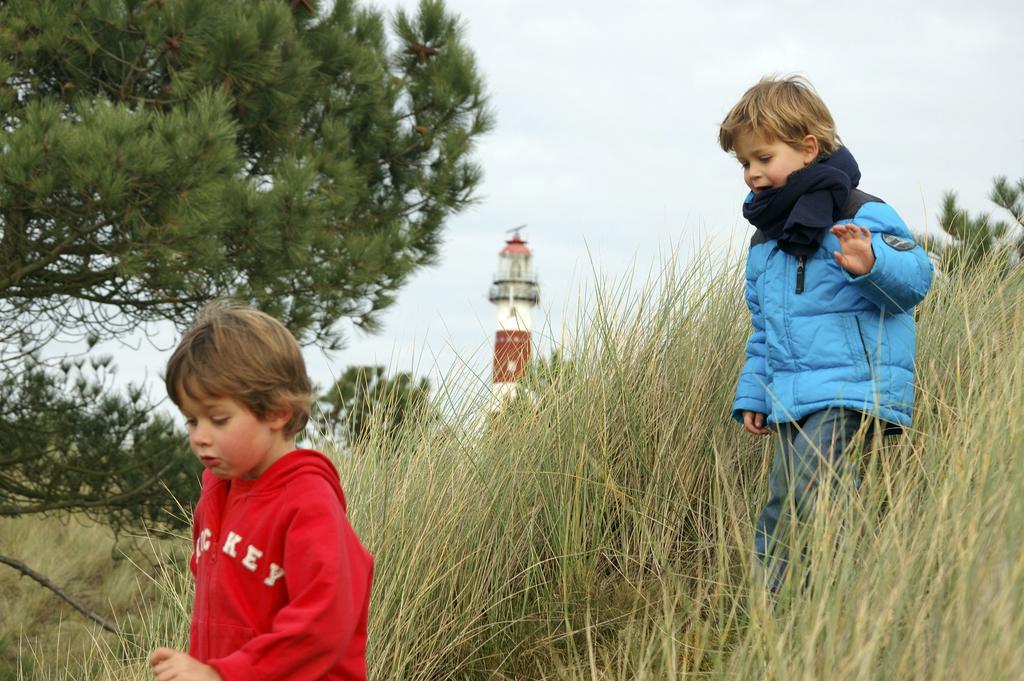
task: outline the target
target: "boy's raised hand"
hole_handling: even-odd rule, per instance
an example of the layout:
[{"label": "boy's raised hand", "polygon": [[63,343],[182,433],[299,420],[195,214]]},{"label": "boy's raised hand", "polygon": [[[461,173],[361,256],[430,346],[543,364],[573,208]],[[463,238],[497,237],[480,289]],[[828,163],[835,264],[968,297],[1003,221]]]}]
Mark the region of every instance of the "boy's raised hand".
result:
[{"label": "boy's raised hand", "polygon": [[156,649],[151,655],[150,662],[152,670],[158,681],[223,681],[215,669],[196,660],[186,653],[169,648],[162,647]]},{"label": "boy's raised hand", "polygon": [[850,224],[832,226],[831,231],[839,240],[841,251],[834,251],[833,255],[837,263],[852,275],[859,276],[869,273],[874,266],[875,258],[871,244],[871,232],[866,228]]}]

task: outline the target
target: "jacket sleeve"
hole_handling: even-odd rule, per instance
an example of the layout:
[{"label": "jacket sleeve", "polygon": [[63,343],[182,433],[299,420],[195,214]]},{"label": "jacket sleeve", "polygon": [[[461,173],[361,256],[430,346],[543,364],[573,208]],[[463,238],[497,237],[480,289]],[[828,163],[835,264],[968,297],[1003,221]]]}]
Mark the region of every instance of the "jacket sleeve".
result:
[{"label": "jacket sleeve", "polygon": [[326,491],[320,495],[307,494],[288,527],[282,579],[285,583],[289,602],[275,615],[269,632],[255,637],[237,651],[226,657],[208,661],[225,681],[311,681],[323,678],[346,652],[364,627],[370,587],[370,558],[359,543],[332,491]]},{"label": "jacket sleeve", "polygon": [[767,377],[766,358],[767,353],[765,328],[756,286],[756,278],[752,270],[751,261],[747,258],[745,299],[751,314],[753,329],[746,346],[746,360],[740,375],[732,408],[732,418],[739,422],[743,422],[743,411],[752,411],[766,414],[770,413],[766,392]]},{"label": "jacket sleeve", "polygon": [[869,228],[872,232],[872,248],[876,260],[871,271],[861,276],[853,276],[844,271],[850,283],[858,289],[863,297],[875,304],[880,310],[894,314],[908,312],[922,300],[929,289],[933,276],[933,265],[924,250],[914,243],[905,225],[893,209],[884,203],[870,203],[865,205],[852,222],[857,225]]}]

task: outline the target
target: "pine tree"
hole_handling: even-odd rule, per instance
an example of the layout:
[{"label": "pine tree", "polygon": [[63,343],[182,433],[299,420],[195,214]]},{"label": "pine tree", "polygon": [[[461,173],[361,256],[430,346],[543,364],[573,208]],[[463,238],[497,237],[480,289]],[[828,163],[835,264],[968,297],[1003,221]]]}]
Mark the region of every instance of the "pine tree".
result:
[{"label": "pine tree", "polygon": [[[0,0],[0,367],[3,390],[36,407],[52,404],[47,417],[74,422],[73,412],[89,403],[121,409],[135,425],[123,433],[121,454],[108,453],[101,467],[110,472],[134,465],[153,473],[171,459],[183,460],[181,439],[147,436],[147,428],[167,431],[140,401],[88,382],[78,393],[68,391],[64,372],[38,359],[50,339],[74,332],[97,342],[161,319],[185,326],[202,304],[214,297],[235,295],[280,318],[305,341],[338,347],[341,319],[371,331],[412,272],[437,261],[445,220],[471,203],[482,173],[471,157],[474,142],[492,123],[480,77],[456,20],[438,0],[423,0],[416,13],[397,12],[390,34],[380,11],[339,0],[326,12],[317,0]],[[100,463],[86,448],[108,446],[85,436],[105,415],[76,432],[36,433],[24,420],[37,418],[8,401],[0,403],[0,515],[49,508],[102,508],[101,499],[152,496],[161,473],[129,489],[115,484],[108,489],[47,485],[46,478]],[[38,462],[25,466],[33,451],[45,451],[53,470]]]},{"label": "pine tree", "polygon": [[197,496],[196,484],[201,467],[188,450],[186,440],[168,416],[152,411],[141,390],[132,387],[126,396],[114,393],[108,387],[111,358],[95,356],[89,359],[66,360],[51,368],[34,357],[26,358],[19,371],[0,374],[0,504],[0,517],[37,513],[77,513],[102,521],[117,531],[125,528],[185,525],[186,519],[174,500],[189,509]]},{"label": "pine tree", "polygon": [[1012,221],[996,220],[988,213],[983,212],[973,216],[958,206],[956,193],[950,190],[944,194],[942,212],[938,221],[945,232],[955,239],[955,243],[942,249],[943,263],[948,266],[972,266],[988,255],[999,249],[1005,249],[1014,260],[1019,261],[1024,255],[1024,235],[1020,230],[1024,225],[1024,177],[1012,185],[1004,175],[994,178],[989,200],[1010,214]]},{"label": "pine tree", "polygon": [[320,412],[320,428],[325,436],[349,445],[364,440],[374,431],[385,437],[393,437],[409,419],[422,412],[429,404],[430,388],[429,381],[423,377],[417,382],[409,372],[399,372],[389,379],[384,366],[353,366],[348,368],[329,390],[319,398]]}]

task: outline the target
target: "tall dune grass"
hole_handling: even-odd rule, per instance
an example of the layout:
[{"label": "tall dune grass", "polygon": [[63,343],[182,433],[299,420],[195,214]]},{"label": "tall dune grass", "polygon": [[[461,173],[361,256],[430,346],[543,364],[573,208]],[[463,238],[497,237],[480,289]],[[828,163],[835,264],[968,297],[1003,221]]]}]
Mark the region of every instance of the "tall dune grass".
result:
[{"label": "tall dune grass", "polygon": [[[159,589],[150,576],[172,568],[177,575],[182,559],[187,559],[187,545],[169,541],[158,545],[162,552],[173,552],[161,566],[152,547],[139,548],[127,537],[116,545],[112,531],[89,520],[29,517],[16,519],[0,519],[0,554],[20,560],[105,618],[132,632],[151,614],[150,605]],[[19,678],[93,678],[87,673],[101,648],[118,648],[132,640],[127,636],[121,642],[79,615],[72,607],[27,577],[5,565],[0,565],[0,681],[12,681]],[[65,677],[62,670],[71,670],[71,676]]]},{"label": "tall dune grass", "polygon": [[[394,438],[379,431],[353,451],[336,455],[355,527],[377,559],[371,610],[369,664],[373,679],[720,679],[1024,679],[1024,491],[1024,291],[1022,267],[1007,273],[993,263],[966,276],[952,274],[937,283],[919,311],[917,414],[914,429],[894,439],[869,442],[861,459],[863,485],[821,502],[814,521],[801,529],[810,566],[796,563],[778,599],[767,598],[751,549],[752,521],[764,501],[771,441],[746,435],[727,415],[749,325],[738,266],[713,271],[710,257],[680,268],[671,262],[646,288],[602,286],[564,352],[567,360],[529,385],[529,395],[478,428],[469,414],[442,419],[428,412]],[[98,638],[93,661],[79,669],[38,671],[32,678],[149,679],[143,659],[148,646],[183,643],[188,622],[189,586],[183,561],[155,576],[161,592],[119,641]],[[183,539],[158,550],[188,552]]]}]

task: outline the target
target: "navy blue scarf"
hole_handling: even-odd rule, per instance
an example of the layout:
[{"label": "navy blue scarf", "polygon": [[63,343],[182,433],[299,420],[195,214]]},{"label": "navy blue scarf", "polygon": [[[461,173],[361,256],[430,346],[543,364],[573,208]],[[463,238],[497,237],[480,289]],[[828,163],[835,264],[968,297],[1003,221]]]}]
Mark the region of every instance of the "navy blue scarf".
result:
[{"label": "navy blue scarf", "polygon": [[846,147],[840,147],[829,156],[791,174],[783,186],[749,194],[743,206],[743,215],[751,223],[764,232],[769,240],[777,240],[781,250],[796,256],[808,256],[819,249],[827,229],[838,219],[849,198],[851,190],[859,185],[860,175],[858,164]]}]

